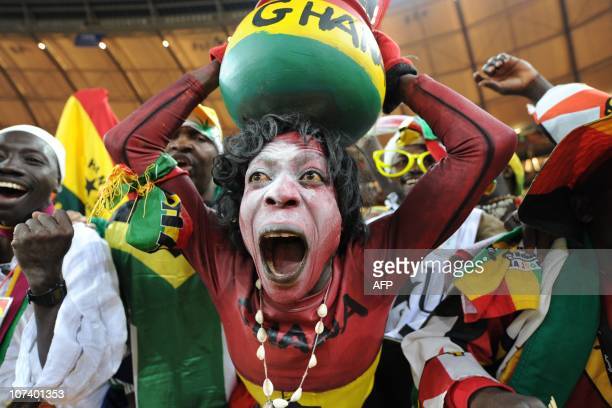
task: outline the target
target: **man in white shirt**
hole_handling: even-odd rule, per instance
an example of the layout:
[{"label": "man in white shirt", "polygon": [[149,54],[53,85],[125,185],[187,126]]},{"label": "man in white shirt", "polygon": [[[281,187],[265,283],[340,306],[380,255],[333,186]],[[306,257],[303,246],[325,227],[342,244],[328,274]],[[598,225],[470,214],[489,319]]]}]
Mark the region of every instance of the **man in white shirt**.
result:
[{"label": "man in white shirt", "polygon": [[[53,211],[52,199],[59,189],[65,172],[65,152],[60,142],[45,131],[33,126],[21,125],[0,130],[0,262],[4,276],[0,274],[0,295],[6,307],[0,309],[1,322],[0,327],[0,386],[45,389],[40,398],[57,406],[100,407],[108,388],[108,380],[118,368],[123,355],[127,336],[125,315],[119,295],[116,274],[107,244],[92,230],[81,224],[73,226],[64,210]],[[0,401],[7,402],[18,396],[13,391],[5,389],[0,396]]]}]

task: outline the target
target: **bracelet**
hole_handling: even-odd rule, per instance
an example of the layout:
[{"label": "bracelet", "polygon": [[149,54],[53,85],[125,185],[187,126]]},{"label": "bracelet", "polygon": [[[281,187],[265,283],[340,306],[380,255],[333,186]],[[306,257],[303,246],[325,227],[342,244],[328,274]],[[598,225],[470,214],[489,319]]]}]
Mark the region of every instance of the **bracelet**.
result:
[{"label": "bracelet", "polygon": [[65,297],[67,293],[67,289],[64,280],[62,280],[56,284],[57,285],[44,293],[39,295],[34,295],[31,291],[31,289],[28,289],[27,294],[29,303],[33,303],[40,306],[52,307],[62,302]]}]

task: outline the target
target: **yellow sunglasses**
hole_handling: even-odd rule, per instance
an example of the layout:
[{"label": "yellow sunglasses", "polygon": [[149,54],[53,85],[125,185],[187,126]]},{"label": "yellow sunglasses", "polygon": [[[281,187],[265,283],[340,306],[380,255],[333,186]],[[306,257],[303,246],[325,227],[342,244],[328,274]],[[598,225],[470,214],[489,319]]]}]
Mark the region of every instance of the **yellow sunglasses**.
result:
[{"label": "yellow sunglasses", "polygon": [[[428,172],[428,167],[425,163],[425,159],[432,154],[428,151],[417,154],[413,154],[404,150],[389,150],[381,149],[373,152],[373,157],[376,167],[380,174],[384,175],[385,177],[394,178],[401,177],[410,171],[413,167],[415,163],[424,174]],[[406,165],[400,171],[393,171],[396,165],[384,163],[383,156],[386,153],[390,153],[402,155],[408,158]]]}]

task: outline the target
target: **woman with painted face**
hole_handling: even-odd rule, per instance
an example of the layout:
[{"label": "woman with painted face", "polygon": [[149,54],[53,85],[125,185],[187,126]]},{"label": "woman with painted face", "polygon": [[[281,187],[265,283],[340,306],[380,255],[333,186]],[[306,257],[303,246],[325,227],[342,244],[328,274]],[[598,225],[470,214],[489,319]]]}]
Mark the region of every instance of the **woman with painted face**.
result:
[{"label": "woman with painted face", "polygon": [[[181,217],[194,228],[182,251],[205,281],[225,328],[231,358],[252,396],[262,405],[278,407],[293,406],[360,407],[371,390],[388,312],[395,297],[364,295],[364,250],[369,249],[410,248],[434,248],[446,240],[463,221],[494,177],[504,168],[516,145],[514,132],[461,96],[424,75],[417,75],[408,61],[400,57],[398,45],[382,34],[377,35],[387,71],[386,111],[403,102],[425,119],[447,148],[448,157],[430,169],[413,188],[397,211],[369,225],[367,235],[361,218],[356,166],[339,143],[340,135],[303,120],[299,115],[269,115],[248,121],[239,134],[226,140],[223,154],[216,160],[212,175],[222,190],[217,213],[207,208],[187,176],[175,174],[159,183],[161,188],[181,198]],[[140,175],[159,158],[173,132],[196,105],[217,87],[222,52],[212,63],[186,75],[147,102],[106,135],[105,143],[115,161],[124,163]]]}]

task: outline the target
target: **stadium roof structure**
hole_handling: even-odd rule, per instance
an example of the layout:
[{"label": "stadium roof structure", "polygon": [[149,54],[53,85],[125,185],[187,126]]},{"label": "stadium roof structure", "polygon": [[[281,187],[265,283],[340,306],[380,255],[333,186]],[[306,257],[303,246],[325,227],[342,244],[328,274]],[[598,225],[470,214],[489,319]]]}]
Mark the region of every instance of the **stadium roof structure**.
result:
[{"label": "stadium roof structure", "polygon": [[[21,123],[37,124],[54,133],[63,106],[70,94],[80,88],[103,87],[108,89],[111,106],[121,119],[183,73],[207,63],[209,48],[222,42],[257,1],[222,0],[0,0],[0,127]],[[401,45],[403,53],[412,57],[418,69],[457,90],[517,130],[527,129],[531,123],[525,109],[525,101],[517,97],[500,97],[491,91],[479,89],[472,80],[472,72],[491,56],[506,51],[528,60],[554,83],[581,81],[612,93],[612,42],[608,39],[612,20],[612,0],[392,0],[382,28]],[[226,110],[217,90],[206,102],[218,111],[227,135],[236,129]],[[396,113],[409,111],[404,107]]]}]

